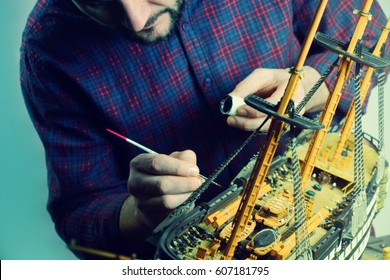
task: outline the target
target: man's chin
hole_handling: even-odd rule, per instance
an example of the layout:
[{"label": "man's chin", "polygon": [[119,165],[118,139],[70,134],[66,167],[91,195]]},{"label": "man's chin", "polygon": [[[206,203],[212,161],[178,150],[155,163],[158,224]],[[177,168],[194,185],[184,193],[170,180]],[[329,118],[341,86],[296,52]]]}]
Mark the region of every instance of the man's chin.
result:
[{"label": "man's chin", "polygon": [[[175,31],[182,14],[183,6],[183,1],[177,1],[178,6],[178,10],[166,9],[162,10],[157,14],[155,19],[151,18],[151,28],[137,32],[132,31],[131,34],[133,38],[139,42],[146,44],[151,44],[167,40]],[[129,29],[130,25],[126,24],[125,26]]]},{"label": "man's chin", "polygon": [[167,39],[173,32],[172,30],[168,30],[162,33],[154,30],[142,31],[134,34],[135,37],[140,41],[147,44],[150,44],[163,41]]}]

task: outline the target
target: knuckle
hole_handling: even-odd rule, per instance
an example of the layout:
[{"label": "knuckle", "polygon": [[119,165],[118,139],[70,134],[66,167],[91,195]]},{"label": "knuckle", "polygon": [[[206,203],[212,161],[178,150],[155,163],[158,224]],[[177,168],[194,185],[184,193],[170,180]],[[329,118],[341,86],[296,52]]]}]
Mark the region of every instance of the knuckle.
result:
[{"label": "knuckle", "polygon": [[161,155],[156,155],[151,161],[150,166],[152,170],[156,172],[160,171],[162,166],[162,162],[163,160]]},{"label": "knuckle", "polygon": [[169,155],[176,158],[180,157],[181,152],[177,151],[173,152]]},{"label": "knuckle", "polygon": [[130,173],[127,180],[127,188],[128,192],[132,193],[135,188],[136,188],[137,184],[137,177],[132,170],[131,172],[130,170]]},{"label": "knuckle", "polygon": [[129,166],[131,170],[140,169],[144,168],[145,164],[149,159],[150,161],[150,155],[144,154],[140,154],[134,157],[134,158],[130,160],[129,165]]},{"label": "knuckle", "polygon": [[166,178],[161,178],[161,179],[157,181],[156,186],[157,189],[159,193],[164,194],[166,193],[170,185],[170,181]]},{"label": "knuckle", "polygon": [[140,160],[139,156],[137,156],[133,158],[129,163],[130,170],[131,169],[135,169],[138,164]]},{"label": "knuckle", "polygon": [[187,149],[182,152],[186,154],[186,155],[195,157],[196,155],[194,151],[189,149]]},{"label": "knuckle", "polygon": [[263,68],[257,68],[253,70],[252,73],[252,74],[257,75],[261,75],[261,74],[263,70]]},{"label": "knuckle", "polygon": [[129,177],[127,183],[127,189],[128,193],[129,193],[135,196],[135,194],[136,196],[138,191],[139,193],[139,187],[138,189],[139,182],[138,184],[137,180],[130,176]]},{"label": "knuckle", "polygon": [[188,159],[195,160],[196,162],[196,155],[194,151],[189,149],[188,149],[184,151],[183,152],[183,156]]}]

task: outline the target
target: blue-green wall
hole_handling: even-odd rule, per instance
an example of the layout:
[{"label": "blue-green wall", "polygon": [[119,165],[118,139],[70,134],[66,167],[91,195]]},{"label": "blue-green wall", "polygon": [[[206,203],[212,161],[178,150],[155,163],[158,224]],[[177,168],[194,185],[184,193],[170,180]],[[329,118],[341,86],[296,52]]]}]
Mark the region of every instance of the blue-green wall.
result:
[{"label": "blue-green wall", "polygon": [[68,251],[65,245],[58,237],[45,207],[47,198],[46,175],[44,160],[44,151],[25,109],[19,86],[19,49],[21,42],[21,36],[27,16],[35,2],[34,0],[0,0],[0,7],[0,72],[0,163],[0,259],[74,259],[73,254]]}]

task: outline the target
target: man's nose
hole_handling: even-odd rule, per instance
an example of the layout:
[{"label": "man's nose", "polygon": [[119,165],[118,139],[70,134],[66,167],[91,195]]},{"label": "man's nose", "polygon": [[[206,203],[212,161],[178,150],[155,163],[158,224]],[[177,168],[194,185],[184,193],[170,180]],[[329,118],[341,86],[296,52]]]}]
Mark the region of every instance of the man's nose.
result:
[{"label": "man's nose", "polygon": [[145,0],[121,0],[122,4],[127,16],[130,23],[131,23],[132,27],[135,32],[141,31],[144,27],[151,14],[151,11],[149,3]]}]

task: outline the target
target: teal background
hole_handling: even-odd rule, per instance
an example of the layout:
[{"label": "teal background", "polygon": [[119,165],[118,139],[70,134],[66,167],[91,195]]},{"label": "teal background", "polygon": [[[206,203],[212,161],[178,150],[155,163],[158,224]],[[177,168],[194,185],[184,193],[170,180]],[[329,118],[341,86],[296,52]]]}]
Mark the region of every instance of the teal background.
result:
[{"label": "teal background", "polygon": [[[35,1],[31,0],[1,0],[0,5],[0,44],[1,48],[0,57],[0,101],[0,231],[0,259],[76,259],[57,235],[50,218],[46,211],[47,188],[46,183],[46,172],[44,160],[44,151],[25,109],[19,86],[19,49],[21,42],[21,36],[27,17]],[[378,236],[390,234],[390,224],[388,220],[390,213],[390,203],[388,199],[385,207],[375,220],[374,224]],[[368,125],[374,123],[376,118],[376,97],[374,93],[369,105],[369,112],[365,117],[365,129],[377,136],[376,127]],[[390,2],[386,0],[380,0],[384,11],[389,17],[390,13]],[[386,124],[390,123],[389,109],[386,113]],[[386,131],[386,139],[390,139],[389,130]],[[387,92],[390,92],[390,83],[387,83]],[[386,158],[390,159],[389,149]]]},{"label": "teal background", "polygon": [[47,191],[46,182],[46,170],[44,160],[44,151],[41,143],[34,129],[24,106],[19,84],[19,50],[21,43],[21,35],[29,13],[36,1],[30,0],[0,0],[0,28],[1,32],[0,73],[1,98],[0,107],[0,226],[0,259],[76,259],[55,232],[53,224],[46,210]]}]

